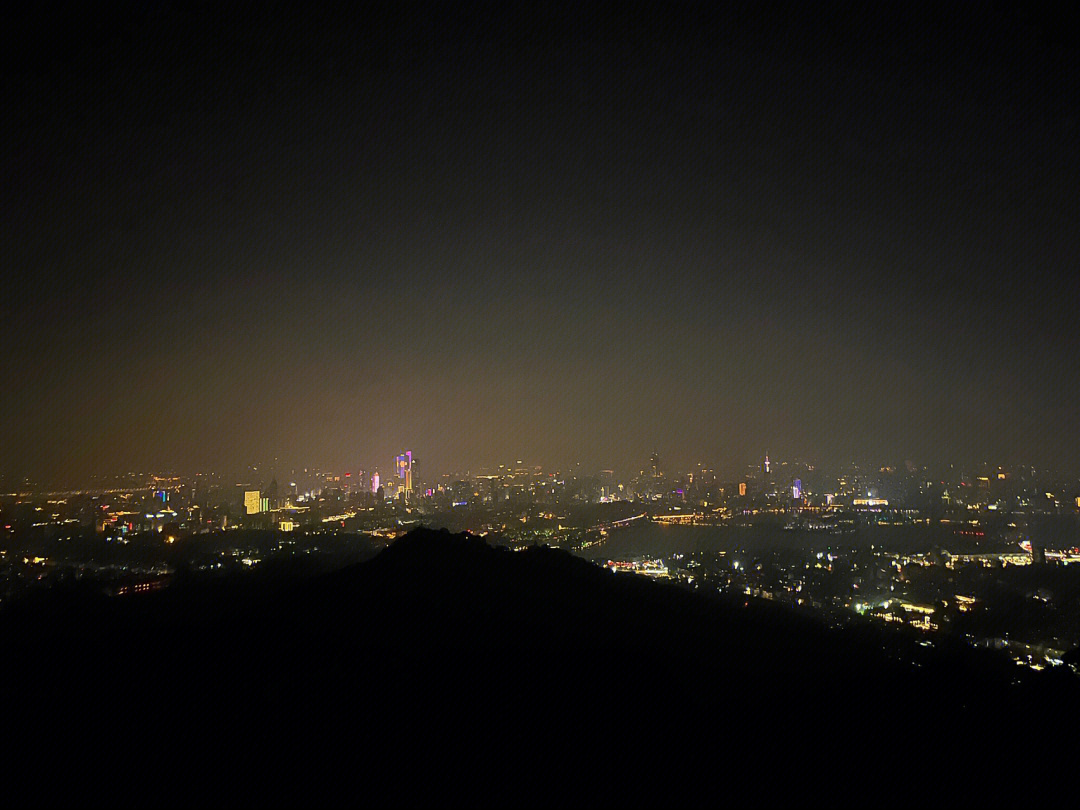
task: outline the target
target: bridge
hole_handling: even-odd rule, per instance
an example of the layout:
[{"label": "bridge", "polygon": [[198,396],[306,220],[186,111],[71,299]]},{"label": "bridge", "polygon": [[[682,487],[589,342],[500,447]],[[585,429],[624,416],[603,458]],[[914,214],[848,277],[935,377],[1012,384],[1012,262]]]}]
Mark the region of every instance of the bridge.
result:
[{"label": "bridge", "polygon": [[686,525],[701,522],[704,518],[704,514],[700,513],[676,513],[678,514],[661,515],[653,516],[652,521],[666,525]]}]

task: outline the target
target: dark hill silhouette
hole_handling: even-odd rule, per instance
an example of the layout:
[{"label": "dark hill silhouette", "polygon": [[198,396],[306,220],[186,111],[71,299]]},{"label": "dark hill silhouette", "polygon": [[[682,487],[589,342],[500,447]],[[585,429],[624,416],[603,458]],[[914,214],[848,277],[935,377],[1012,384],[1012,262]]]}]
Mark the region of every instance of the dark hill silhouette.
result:
[{"label": "dark hill silhouette", "polygon": [[417,529],[370,561],[284,589],[252,590],[239,582],[210,589],[178,587],[130,600],[71,595],[50,610],[17,608],[0,615],[5,651],[3,694],[14,754],[6,762],[43,804],[69,800],[109,804],[286,803],[531,805],[754,801],[905,803],[1004,797],[997,773],[1022,774],[1016,789],[1070,748],[1041,744],[1071,729],[1079,704],[1072,674],[1057,673],[1017,687],[1014,666],[964,648],[924,651],[917,668],[906,662],[915,644],[900,634],[872,629],[839,632],[782,608],[707,597],[641,577],[617,575],[560,551],[539,547],[513,553],[468,536]]}]

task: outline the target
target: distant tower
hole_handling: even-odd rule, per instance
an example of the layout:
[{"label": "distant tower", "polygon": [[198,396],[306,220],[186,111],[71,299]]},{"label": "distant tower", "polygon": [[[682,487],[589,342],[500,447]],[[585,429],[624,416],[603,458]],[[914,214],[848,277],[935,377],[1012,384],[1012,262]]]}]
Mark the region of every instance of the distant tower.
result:
[{"label": "distant tower", "polygon": [[372,492],[377,493],[380,487],[380,477],[377,471],[372,474],[371,484]]},{"label": "distant tower", "polygon": [[767,476],[770,471],[770,462],[767,452],[764,461],[764,472]]},{"label": "distant tower", "polygon": [[405,453],[396,457],[395,462],[396,472],[400,489],[405,495],[406,501],[411,497],[412,489],[412,451],[406,451]]},{"label": "distant tower", "polygon": [[802,484],[801,479],[796,479],[792,486],[792,495],[795,500],[800,500],[802,496]]},{"label": "distant tower", "polygon": [[650,458],[651,469],[653,478],[657,478],[661,476],[660,467],[660,459],[657,453],[654,452]]}]

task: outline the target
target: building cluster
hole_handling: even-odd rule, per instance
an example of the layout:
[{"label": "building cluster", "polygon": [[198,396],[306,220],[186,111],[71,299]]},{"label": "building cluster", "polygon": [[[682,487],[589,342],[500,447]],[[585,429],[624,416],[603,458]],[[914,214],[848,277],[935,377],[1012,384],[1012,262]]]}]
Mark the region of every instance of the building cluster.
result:
[{"label": "building cluster", "polygon": [[[207,575],[259,569],[270,558],[330,555],[352,560],[418,525],[473,532],[514,548],[542,542],[607,562],[612,571],[678,579],[688,584],[838,615],[886,622],[932,633],[957,627],[983,643],[1008,647],[1041,666],[1078,641],[1066,622],[1080,619],[1080,544],[1080,479],[1028,468],[895,465],[826,467],[764,456],[759,464],[723,470],[705,465],[669,472],[655,453],[637,471],[548,470],[519,461],[458,474],[422,475],[414,453],[404,450],[381,470],[247,470],[243,477],[147,475],[66,492],[21,491],[0,494],[0,601],[15,592],[66,578],[102,580],[115,595],[135,595],[161,589],[179,567]],[[658,544],[620,560],[613,552],[620,538],[646,527],[678,533],[681,526],[716,528],[719,538],[746,538],[727,552],[684,559]]]},{"label": "building cluster", "polygon": [[[935,550],[925,553],[904,553],[865,543],[857,546],[847,539],[824,546],[807,543],[794,546],[775,545],[671,555],[666,562],[672,576],[695,587],[741,599],[764,600],[815,613],[842,627],[860,622],[881,622],[925,634],[926,645],[948,636],[973,645],[1004,650],[1018,663],[1039,669],[1060,664],[1065,653],[1080,644],[1080,564],[1080,548],[1054,562],[1034,563],[1005,551],[973,558],[969,555],[951,555]],[[607,563],[614,570],[634,570],[629,561]]]},{"label": "building cluster", "polygon": [[983,465],[969,471],[954,465],[934,469],[913,464],[868,468],[848,464],[832,470],[808,463],[771,461],[766,453],[761,464],[723,472],[702,463],[684,471],[667,472],[656,453],[634,474],[620,474],[610,469],[588,472],[579,466],[552,471],[520,461],[465,473],[422,476],[412,450],[395,456],[385,476],[378,469],[328,472],[316,469],[264,471],[252,466],[241,481],[210,473],[191,476],[143,476],[122,486],[49,493],[31,491],[0,494],[0,537],[16,531],[59,536],[91,526],[95,532],[118,536],[154,532],[170,537],[235,528],[270,528],[292,531],[345,522],[345,527],[368,528],[459,512],[520,512],[524,517],[585,506],[624,504],[671,523],[753,520],[764,515],[782,516],[790,529],[834,532],[851,530],[857,520],[884,523],[940,522],[966,523],[975,518],[990,526],[997,516],[1080,514],[1080,479],[1024,468],[1008,469]]}]

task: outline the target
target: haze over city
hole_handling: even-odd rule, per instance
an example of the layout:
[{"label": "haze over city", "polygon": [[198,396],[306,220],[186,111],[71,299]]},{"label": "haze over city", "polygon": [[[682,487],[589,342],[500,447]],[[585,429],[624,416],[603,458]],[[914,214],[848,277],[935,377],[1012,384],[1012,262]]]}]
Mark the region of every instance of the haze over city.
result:
[{"label": "haze over city", "polygon": [[144,469],[225,470],[279,458],[289,465],[346,467],[414,446],[436,470],[527,459],[549,466],[632,467],[654,449],[685,463],[749,462],[765,451],[821,460],[1073,464],[1079,450],[1075,313],[1078,161],[1074,58],[1054,20],[996,7],[980,10],[976,36],[967,9],[923,19],[897,12],[697,10],[674,16],[657,9],[583,17],[557,7],[512,17],[493,10],[379,11],[355,25],[315,10],[296,19],[256,5],[188,11],[122,5],[103,13],[56,6],[15,34],[36,44],[8,60],[3,244],[13,279],[3,299],[3,473],[43,478]]},{"label": "haze over city", "polygon": [[1080,696],[1080,193],[1080,53],[1076,7],[1051,14],[1017,5],[722,3],[385,3],[335,7],[271,3],[41,3],[4,25],[0,170],[0,635],[4,741],[0,787],[9,806],[435,806],[440,807],[1025,806],[1073,789]]}]

